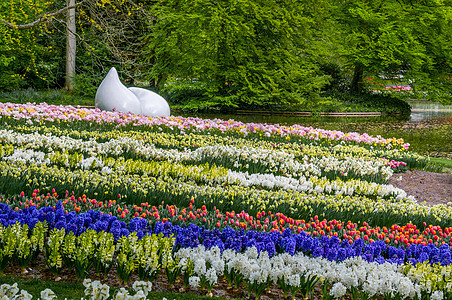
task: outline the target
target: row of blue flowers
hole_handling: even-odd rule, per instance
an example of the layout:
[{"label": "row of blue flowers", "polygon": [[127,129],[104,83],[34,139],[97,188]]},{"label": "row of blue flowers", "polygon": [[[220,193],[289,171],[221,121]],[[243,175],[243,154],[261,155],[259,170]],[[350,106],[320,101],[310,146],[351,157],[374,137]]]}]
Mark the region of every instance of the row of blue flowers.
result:
[{"label": "row of blue flowers", "polygon": [[121,236],[127,236],[132,232],[136,232],[139,239],[147,234],[157,234],[161,233],[165,236],[176,235],[175,250],[184,247],[196,247],[201,244],[208,248],[218,246],[221,250],[228,249],[233,249],[239,252],[254,246],[259,251],[267,251],[271,257],[277,252],[286,252],[292,255],[299,251],[314,257],[323,257],[332,261],[342,261],[348,258],[360,256],[367,261],[375,261],[379,263],[387,262],[401,264],[405,262],[414,263],[428,261],[445,265],[452,264],[450,247],[446,244],[436,248],[435,244],[423,245],[411,245],[405,248],[386,245],[384,241],[365,243],[363,239],[357,239],[351,244],[345,239],[341,242],[338,237],[313,237],[304,232],[298,234],[292,233],[289,228],[282,233],[276,231],[268,233],[251,230],[235,230],[228,226],[221,231],[217,229],[211,230],[190,223],[185,226],[173,225],[169,222],[148,223],[146,219],[138,218],[132,218],[128,224],[111,215],[105,214],[97,210],[91,210],[86,213],[65,212],[60,202],[53,207],[43,207],[38,209],[34,206],[16,211],[11,209],[8,205],[0,202],[0,223],[4,226],[12,225],[17,222],[28,225],[31,230],[37,222],[47,222],[49,229],[55,228],[59,229],[64,228],[67,232],[71,231],[78,236],[88,229],[111,232],[116,240]]}]

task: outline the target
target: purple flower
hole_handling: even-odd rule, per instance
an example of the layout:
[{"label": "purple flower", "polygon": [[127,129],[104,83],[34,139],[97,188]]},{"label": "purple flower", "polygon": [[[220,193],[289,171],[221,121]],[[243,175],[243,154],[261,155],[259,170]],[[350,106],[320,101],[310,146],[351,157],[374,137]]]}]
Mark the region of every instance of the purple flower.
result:
[{"label": "purple flower", "polygon": [[223,241],[222,243],[221,239],[216,239],[216,240],[213,246],[217,246],[223,253],[225,247]]},{"label": "purple flower", "polygon": [[124,236],[128,237],[130,233],[128,229],[124,228],[121,228],[120,231],[120,236]]},{"label": "purple flower", "polygon": [[385,261],[384,257],[380,256],[378,256],[374,261],[380,264],[383,264]]},{"label": "purple flower", "polygon": [[101,219],[103,222],[105,218],[107,221],[108,219],[109,225],[111,228],[112,223],[116,221],[118,219],[116,218],[118,217],[114,216],[103,215]]},{"label": "purple flower", "polygon": [[323,247],[317,246],[319,247],[315,247],[312,251],[312,256],[315,257],[319,257],[323,256],[324,252],[323,251]]},{"label": "purple flower", "polygon": [[66,226],[66,222],[62,220],[58,221],[55,225],[55,228],[60,230],[61,228],[65,228]]},{"label": "purple flower", "polygon": [[422,252],[419,257],[418,262],[422,263],[429,260],[429,257],[427,253],[426,252]]},{"label": "purple flower", "polygon": [[252,239],[246,240],[244,242],[246,249],[249,248],[254,247],[258,248],[256,246],[256,240],[254,238],[250,238]]},{"label": "purple flower", "polygon": [[339,238],[337,236],[333,236],[329,239],[328,246],[331,248],[337,248],[339,246],[340,242]]},{"label": "purple flower", "polygon": [[111,228],[110,229],[110,233],[112,233],[115,240],[116,242],[117,240],[120,236],[120,227],[113,227]]},{"label": "purple flower", "polygon": [[86,232],[86,228],[84,227],[79,227],[77,234],[77,236],[81,235],[82,233]]},{"label": "purple flower", "polygon": [[375,249],[373,243],[368,243],[370,244],[366,244],[363,248],[362,253],[367,254],[369,254],[372,258],[374,255],[374,251]]},{"label": "purple flower", "polygon": [[327,248],[329,249],[325,252],[325,256],[328,260],[332,261],[336,261],[338,256],[338,252],[337,248],[336,248],[330,247],[332,248]]},{"label": "purple flower", "polygon": [[362,248],[364,247],[364,240],[362,239],[356,239],[352,245],[352,249],[355,251],[355,255],[359,256],[362,252]]},{"label": "purple flower", "polygon": [[75,234],[77,234],[78,228],[76,224],[72,223],[67,223],[66,227],[66,231],[67,233],[71,231],[72,232]]},{"label": "purple flower", "polygon": [[274,245],[273,241],[269,240],[266,244],[265,242],[265,249],[268,253],[271,258],[276,252],[275,243]]},{"label": "purple flower", "polygon": [[337,251],[337,257],[336,255],[337,261],[342,261],[346,259],[347,257],[347,250],[344,248],[339,248]]},{"label": "purple flower", "polygon": [[120,221],[116,220],[112,222],[110,228],[110,230],[116,229],[120,230],[121,229],[121,225]]},{"label": "purple flower", "polygon": [[205,239],[203,243],[203,245],[207,248],[205,249],[210,249],[212,246],[214,241],[211,239]]},{"label": "purple flower", "polygon": [[77,216],[77,215],[75,211],[70,211],[72,212],[68,212],[65,216],[66,220],[66,223],[72,223],[73,221]]},{"label": "purple flower", "polygon": [[283,238],[283,240],[286,240],[285,247],[285,251],[289,253],[290,255],[294,255],[295,253],[296,246],[296,242],[294,238],[290,237],[288,238]]},{"label": "purple flower", "polygon": [[161,222],[156,222],[154,230],[155,234],[157,234],[157,235],[163,231],[163,223]]},{"label": "purple flower", "polygon": [[108,223],[104,221],[96,221],[98,222],[94,223],[95,227],[95,230],[98,232],[103,231],[107,231],[108,227]]},{"label": "purple flower", "polygon": [[229,226],[227,226],[222,230],[221,237],[223,241],[225,241],[229,238],[235,237],[235,233],[236,233],[234,229]]},{"label": "purple flower", "polygon": [[272,231],[274,232],[270,232],[269,235],[270,239],[272,240],[275,245],[279,245],[281,237],[281,233],[276,231]]},{"label": "purple flower", "polygon": [[92,218],[92,222],[96,222],[97,221],[102,217],[102,213],[99,211],[91,210],[88,212],[90,217]]},{"label": "purple flower", "polygon": [[139,225],[138,218],[134,218],[130,220],[129,225],[129,230],[132,231],[137,231],[139,228],[140,230]]}]

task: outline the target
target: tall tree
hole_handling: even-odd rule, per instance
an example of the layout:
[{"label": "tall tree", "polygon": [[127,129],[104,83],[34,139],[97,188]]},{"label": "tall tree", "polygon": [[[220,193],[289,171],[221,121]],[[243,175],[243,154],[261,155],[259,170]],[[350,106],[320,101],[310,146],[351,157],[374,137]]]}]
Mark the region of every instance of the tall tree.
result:
[{"label": "tall tree", "polygon": [[450,94],[451,90],[451,81],[446,79],[452,70],[452,13],[450,1],[396,0],[348,0],[340,2],[330,1],[331,5],[335,6],[335,17],[343,36],[341,53],[345,58],[348,66],[353,69],[353,76],[350,87],[352,91],[361,92],[363,87],[363,76],[366,72],[376,74],[402,74],[404,79],[412,84],[417,89],[428,93],[439,88]]},{"label": "tall tree", "polygon": [[[49,38],[49,24],[65,13],[67,22],[66,31],[66,90],[73,90],[73,75],[75,72],[75,55],[76,37],[75,8],[81,5],[89,0],[82,0],[78,1],[72,0],[68,0],[62,8],[51,10],[59,4],[52,1],[45,2],[43,1],[33,1],[33,5],[27,1],[24,3],[11,0],[9,4],[11,8],[8,13],[0,15],[0,32],[7,36],[5,45],[9,45],[13,53],[13,60],[21,52],[17,49],[20,43],[29,43],[23,50],[32,54],[30,64],[26,69],[33,69],[36,75],[44,81],[45,77],[39,75],[37,59],[37,53],[32,50],[37,49],[41,49],[48,50],[52,49],[51,43],[40,38],[45,35]],[[28,41],[24,37],[28,37],[32,41]],[[12,37],[17,36],[17,38]]]},{"label": "tall tree", "polygon": [[47,47],[42,42],[46,34],[46,29],[43,22],[37,22],[36,25],[29,26],[27,30],[20,30],[16,24],[21,24],[28,23],[28,19],[34,19],[41,15],[46,10],[51,8],[42,0],[33,1],[25,0],[19,3],[8,1],[0,1],[0,57],[5,57],[5,59],[1,59],[4,67],[0,73],[0,88],[9,89],[13,89],[21,87],[24,82],[28,80],[35,80],[38,85],[44,82],[47,74],[38,66],[39,58],[54,50]]},{"label": "tall tree", "polygon": [[174,77],[195,81],[203,86],[205,91],[202,103],[194,103],[205,107],[220,106],[271,106],[289,104],[303,104],[315,98],[320,88],[328,79],[317,72],[315,51],[311,48],[313,44],[313,28],[316,24],[312,17],[304,14],[310,1],[268,0],[211,1],[205,0],[190,1],[186,0],[161,0],[151,9],[155,16],[156,24],[151,24],[152,32],[147,38],[149,42],[143,53],[151,59],[153,77],[162,85],[166,77]]},{"label": "tall tree", "polygon": [[[45,59],[56,60],[51,54],[46,57],[46,50],[56,52],[65,53],[65,65],[62,60],[59,64],[66,66],[64,80],[66,90],[70,91],[74,90],[74,79],[83,78],[82,86],[87,87],[91,84],[98,85],[102,77],[113,64],[123,70],[133,69],[139,64],[136,59],[136,46],[140,31],[139,24],[145,24],[143,15],[146,11],[142,9],[143,3],[123,0],[56,0],[52,1],[34,0],[24,0],[25,2],[14,0],[9,0],[9,4],[1,1],[1,5],[13,9],[0,11],[0,38],[4,37],[6,42],[0,48],[0,59],[4,54],[3,64],[15,59],[21,52],[18,43],[27,43],[23,50],[27,53],[32,53],[35,57],[22,63],[28,65],[26,70],[33,70],[39,75],[39,66],[49,66]],[[81,56],[77,59],[76,53],[77,43],[83,45]],[[78,72],[86,72],[85,76],[77,76],[76,71],[76,60],[81,64],[77,69]],[[23,74],[23,71],[15,69],[12,74]],[[60,41],[66,39],[65,52]],[[7,48],[11,50],[12,56],[5,55]],[[39,54],[32,49],[38,49],[45,48]],[[25,40],[23,36],[29,37],[30,41]],[[128,75],[132,78],[133,70]],[[42,80],[48,79],[41,75]],[[30,78],[28,74],[22,77]],[[93,77],[95,82],[89,82]],[[45,36],[46,38],[35,38]],[[27,12],[32,9],[32,13]],[[15,36],[19,38],[10,38]]]},{"label": "tall tree", "polygon": [[67,91],[74,91],[74,81],[76,58],[76,23],[75,8],[76,0],[67,0],[67,7],[73,7],[68,9],[66,13],[66,70],[65,87]]}]

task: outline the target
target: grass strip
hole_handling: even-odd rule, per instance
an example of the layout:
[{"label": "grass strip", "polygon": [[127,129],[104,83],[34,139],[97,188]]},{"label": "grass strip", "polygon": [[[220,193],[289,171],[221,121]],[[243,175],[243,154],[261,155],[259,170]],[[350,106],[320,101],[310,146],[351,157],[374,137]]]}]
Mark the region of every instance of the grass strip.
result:
[{"label": "grass strip", "polygon": [[444,167],[445,168],[452,168],[452,159],[434,158],[430,158],[430,161],[434,163],[438,164]]},{"label": "grass strip", "polygon": [[[16,276],[4,275],[0,277],[0,284],[7,284],[11,285],[17,282],[19,290],[25,290],[33,296],[33,299],[41,299],[41,292],[47,288],[52,290],[59,299],[79,299],[86,298],[84,292],[85,288],[81,282],[73,282],[46,280],[36,278],[32,279],[24,279]],[[216,299],[220,300],[227,299],[222,297],[212,297],[202,296],[190,293],[161,292],[153,291],[148,294],[147,299],[156,299],[161,300],[165,298],[170,299],[188,299],[192,300],[205,299]],[[119,289],[119,288],[110,287],[110,295],[114,295]],[[128,290],[133,292],[131,287]]]}]

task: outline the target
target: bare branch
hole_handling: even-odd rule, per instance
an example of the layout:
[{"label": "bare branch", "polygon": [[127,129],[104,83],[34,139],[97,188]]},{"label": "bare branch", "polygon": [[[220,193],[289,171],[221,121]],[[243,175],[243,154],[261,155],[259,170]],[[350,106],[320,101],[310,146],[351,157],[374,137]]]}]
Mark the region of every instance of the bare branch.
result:
[{"label": "bare branch", "polygon": [[18,25],[0,19],[0,23],[4,24],[8,27],[14,29],[28,29],[38,25],[58,15],[65,13],[67,10],[75,8],[83,4],[83,3],[89,1],[87,0],[82,0],[74,5],[65,7],[52,13],[47,14],[47,13],[41,15],[34,21],[30,23]]}]

